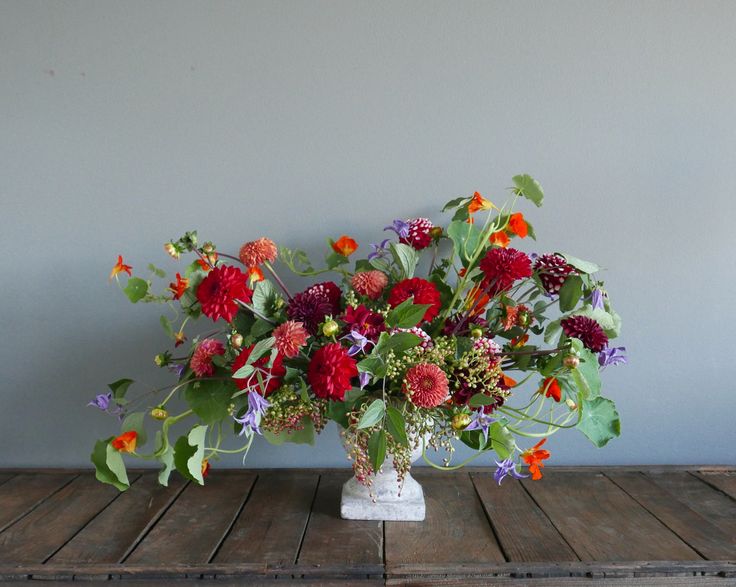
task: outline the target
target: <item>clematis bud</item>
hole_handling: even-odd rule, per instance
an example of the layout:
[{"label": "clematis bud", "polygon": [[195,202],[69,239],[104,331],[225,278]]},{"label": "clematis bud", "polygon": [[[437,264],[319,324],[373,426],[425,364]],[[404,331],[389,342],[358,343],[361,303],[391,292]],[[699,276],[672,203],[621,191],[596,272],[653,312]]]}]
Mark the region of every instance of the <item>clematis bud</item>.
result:
[{"label": "clematis bud", "polygon": [[237,349],[241,347],[242,347],[243,341],[243,337],[240,333],[236,333],[231,336],[230,341],[232,346]]},{"label": "clematis bud", "polygon": [[473,328],[471,331],[471,337],[477,339],[481,338],[483,334],[483,330],[480,328]]},{"label": "clematis bud", "polygon": [[153,408],[150,413],[151,417],[157,420],[165,420],[168,416],[168,412],[163,407],[159,406],[160,407]]},{"label": "clematis bud", "polygon": [[451,425],[453,429],[457,431],[465,429],[469,425],[471,421],[471,416],[465,413],[461,413],[455,415],[452,419]]},{"label": "clematis bud", "polygon": [[577,405],[572,399],[568,398],[566,400],[566,404],[571,411],[573,411],[577,409]]},{"label": "clematis bud", "polygon": [[563,359],[564,366],[570,369],[575,369],[580,365],[580,360],[578,356],[571,354],[570,355],[566,355]]},{"label": "clematis bud", "polygon": [[172,242],[167,242],[164,246],[164,251],[168,254],[173,258],[179,260],[181,253],[176,245]]},{"label": "clematis bud", "polygon": [[339,330],[339,326],[336,321],[332,320],[328,320],[323,324],[322,331],[324,335],[329,337],[335,335]]}]

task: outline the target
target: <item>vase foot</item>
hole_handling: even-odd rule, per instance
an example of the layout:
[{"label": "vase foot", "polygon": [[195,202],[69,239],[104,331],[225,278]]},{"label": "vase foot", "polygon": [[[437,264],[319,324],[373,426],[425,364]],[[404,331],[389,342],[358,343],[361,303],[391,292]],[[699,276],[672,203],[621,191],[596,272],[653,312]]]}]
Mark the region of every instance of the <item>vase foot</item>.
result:
[{"label": "vase foot", "polygon": [[410,474],[406,475],[400,495],[396,474],[380,474],[373,477],[373,486],[369,488],[361,484],[353,477],[343,485],[341,501],[341,515],[342,519],[357,520],[410,521],[423,521],[425,517],[425,502],[422,487]]}]

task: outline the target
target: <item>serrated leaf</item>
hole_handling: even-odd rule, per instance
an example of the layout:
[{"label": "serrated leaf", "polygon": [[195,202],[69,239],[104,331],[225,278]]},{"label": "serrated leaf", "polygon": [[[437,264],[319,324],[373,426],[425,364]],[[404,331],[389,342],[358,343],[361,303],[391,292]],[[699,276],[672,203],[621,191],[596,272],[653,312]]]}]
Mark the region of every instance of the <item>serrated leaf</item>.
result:
[{"label": "serrated leaf", "polygon": [[148,291],[149,285],[147,281],[137,277],[130,277],[123,291],[132,303],[136,303],[145,297]]},{"label": "serrated leaf", "polygon": [[388,430],[391,435],[396,442],[404,446],[410,446],[406,432],[406,425],[405,420],[401,412],[396,408],[392,406],[388,406],[386,410],[387,419],[386,422]]},{"label": "serrated leaf", "polygon": [[386,434],[385,430],[381,429],[375,431],[368,440],[368,455],[374,472],[378,472],[385,460],[387,443]]},{"label": "serrated leaf", "polygon": [[403,276],[408,279],[413,277],[416,266],[418,262],[419,256],[416,250],[411,246],[401,243],[390,243],[390,250],[395,263],[401,268]]},{"label": "serrated leaf", "polygon": [[568,312],[574,309],[582,295],[583,285],[583,281],[579,275],[570,275],[565,280],[559,292],[559,300],[560,310],[563,312]]},{"label": "serrated leaf", "polygon": [[612,439],[620,435],[620,420],[614,402],[606,398],[599,396],[589,400],[585,399],[580,395],[578,399],[582,412],[580,421],[577,426],[594,445],[600,448],[604,446]]},{"label": "serrated leaf", "polygon": [[527,174],[513,176],[512,180],[516,188],[516,193],[530,200],[538,207],[542,206],[544,195],[543,190],[540,184],[530,176]]},{"label": "serrated leaf", "polygon": [[368,428],[375,425],[382,420],[385,412],[385,405],[384,401],[380,399],[375,399],[370,405],[364,413],[357,424],[357,428],[360,429]]}]

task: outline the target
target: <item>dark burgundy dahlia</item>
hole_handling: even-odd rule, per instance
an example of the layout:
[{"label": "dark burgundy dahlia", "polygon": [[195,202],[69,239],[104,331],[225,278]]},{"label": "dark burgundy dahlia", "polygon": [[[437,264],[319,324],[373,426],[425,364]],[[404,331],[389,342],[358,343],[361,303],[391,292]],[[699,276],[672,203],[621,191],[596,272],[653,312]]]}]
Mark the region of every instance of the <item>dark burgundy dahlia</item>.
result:
[{"label": "dark burgundy dahlia", "polygon": [[607,347],[609,340],[602,328],[595,320],[586,316],[572,316],[561,321],[561,325],[564,332],[568,337],[579,339],[587,349],[597,353],[601,351]]},{"label": "dark burgundy dahlia", "polygon": [[556,254],[545,254],[540,256],[535,260],[533,268],[538,275],[546,292],[550,294],[555,294],[559,292],[568,276],[577,274],[576,270],[568,264],[563,256]]},{"label": "dark burgundy dahlia", "polygon": [[305,291],[295,295],[289,303],[287,314],[290,320],[302,322],[309,333],[313,335],[317,333],[320,324],[324,321],[326,316],[331,315],[335,316],[340,312],[341,300],[341,293],[339,287],[332,282],[323,282],[312,286]]}]

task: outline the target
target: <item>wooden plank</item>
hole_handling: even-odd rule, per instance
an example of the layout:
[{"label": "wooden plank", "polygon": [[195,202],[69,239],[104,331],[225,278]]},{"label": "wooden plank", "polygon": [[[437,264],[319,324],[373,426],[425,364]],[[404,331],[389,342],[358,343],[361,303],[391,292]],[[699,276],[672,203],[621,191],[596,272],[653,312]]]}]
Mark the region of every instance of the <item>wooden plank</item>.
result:
[{"label": "wooden plank", "polygon": [[320,476],[318,489],[298,560],[300,566],[329,564],[338,561],[347,567],[358,565],[368,565],[381,564],[383,560],[383,523],[379,521],[354,521],[341,519],[339,511],[342,485],[350,475],[344,469],[342,474]]},{"label": "wooden plank", "polygon": [[725,473],[697,472],[695,474],[696,476],[736,500],[736,473],[732,472]]},{"label": "wooden plank", "polygon": [[175,502],[125,561],[128,564],[158,564],[165,565],[175,563],[207,563],[215,553],[247,498],[257,475],[251,472],[239,472],[222,471],[208,477],[205,486],[189,484]]},{"label": "wooden plank", "polygon": [[116,563],[122,561],[149,528],[153,525],[178,495],[186,483],[180,476],[172,476],[168,487],[159,486],[157,473],[147,473],[140,478],[124,493],[104,510],[49,560],[49,564],[62,563]]},{"label": "wooden plank", "polygon": [[703,557],[712,560],[729,560],[736,557],[736,536],[727,534],[696,512],[641,473],[607,473],[608,477],[674,532]]},{"label": "wooden plank", "polygon": [[453,564],[474,562],[505,561],[468,473],[447,473],[443,476],[427,475],[419,470],[414,475],[424,489],[426,505],[426,518],[424,522],[385,522],[386,546],[386,562],[390,564],[413,563],[444,563]]},{"label": "wooden plank", "polygon": [[4,484],[6,482],[15,476],[13,473],[0,473],[0,485]]},{"label": "wooden plank", "polygon": [[28,514],[0,534],[0,563],[25,563],[44,562],[119,495],[119,491],[110,485],[104,485],[96,480],[92,474],[86,474],[76,478],[49,497]]},{"label": "wooden plank", "polygon": [[717,577],[661,577],[598,579],[579,577],[544,578],[532,579],[508,578],[493,578],[491,583],[488,579],[450,578],[452,577],[431,579],[413,578],[388,579],[384,585],[391,586],[400,586],[407,585],[417,587],[436,587],[440,586],[451,587],[487,587],[491,585],[512,585],[516,587],[562,587],[580,585],[596,587],[730,587],[736,586],[736,580]]},{"label": "wooden plank", "polygon": [[19,519],[55,492],[74,479],[74,475],[44,475],[23,474],[12,477],[0,487],[0,532]]},{"label": "wooden plank", "polygon": [[577,556],[544,513],[531,498],[518,481],[507,478],[499,487],[490,473],[472,473],[471,477],[505,555],[509,561],[530,561],[535,562],[558,561],[571,561],[578,560]]},{"label": "wooden plank", "polygon": [[305,472],[281,472],[261,474],[246,505],[220,549],[213,560],[218,563],[237,562],[258,562],[278,565],[295,564],[319,481],[319,475]]},{"label": "wooden plank", "polygon": [[521,482],[582,560],[618,561],[623,560],[689,560],[701,558],[697,553],[617,486],[601,474],[547,472],[543,481],[535,482],[527,479]]},{"label": "wooden plank", "polygon": [[665,474],[648,474],[649,478],[685,504],[691,509],[731,536],[736,535],[736,502],[719,491],[715,490],[704,481],[685,471]]}]

